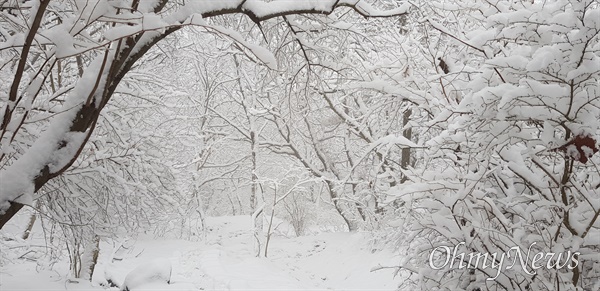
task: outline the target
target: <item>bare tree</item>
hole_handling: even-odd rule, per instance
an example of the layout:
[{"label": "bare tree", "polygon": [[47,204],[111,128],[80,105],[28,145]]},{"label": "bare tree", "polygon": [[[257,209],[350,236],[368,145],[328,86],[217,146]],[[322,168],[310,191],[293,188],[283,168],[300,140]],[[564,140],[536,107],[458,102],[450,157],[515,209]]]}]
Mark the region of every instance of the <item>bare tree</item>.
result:
[{"label": "bare tree", "polygon": [[[274,2],[247,2],[243,0],[235,2],[211,2],[207,5],[193,1],[183,5],[165,0],[153,1],[142,1],[134,0],[125,7],[117,6],[106,0],[79,2],[46,0],[23,2],[14,0],[1,2],[2,10],[19,11],[18,16],[3,14],[0,20],[8,30],[2,30],[3,50],[1,67],[3,76],[13,76],[10,88],[3,88],[7,94],[2,97],[3,107],[0,126],[0,136],[2,143],[0,182],[0,202],[2,214],[0,220],[1,227],[25,205],[31,203],[33,193],[39,190],[50,180],[60,175],[74,163],[92,134],[102,110],[110,100],[122,80],[134,67],[137,61],[164,38],[185,26],[200,25],[207,31],[220,33],[234,39],[249,52],[268,65],[273,63],[266,51],[243,40],[239,33],[210,23],[211,18],[227,15],[246,15],[256,22],[298,14],[331,14],[337,7],[348,7],[366,17],[389,17],[405,14],[406,7],[380,12],[364,2],[329,1],[325,3],[297,2],[284,7]],[[34,111],[47,111],[50,122],[40,130],[44,134],[30,137],[23,149],[23,128],[30,123]],[[80,78],[63,65],[63,60],[73,60],[83,63]],[[55,90],[56,94],[48,94],[50,85],[62,87]],[[58,81],[66,75],[70,77],[69,85]]]}]

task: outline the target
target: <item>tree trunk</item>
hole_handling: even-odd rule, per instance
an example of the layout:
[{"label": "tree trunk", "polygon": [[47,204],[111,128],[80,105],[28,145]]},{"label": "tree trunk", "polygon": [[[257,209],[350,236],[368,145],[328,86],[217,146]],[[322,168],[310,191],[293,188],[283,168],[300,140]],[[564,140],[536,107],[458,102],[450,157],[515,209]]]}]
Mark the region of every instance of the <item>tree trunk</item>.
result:
[{"label": "tree trunk", "polygon": [[267,232],[267,234],[265,246],[265,251],[264,253],[266,258],[268,254],[268,248],[271,236],[271,233],[274,215],[276,202],[277,200],[277,191],[275,191],[274,196],[271,214]]},{"label": "tree trunk", "polygon": [[89,258],[84,258],[81,260],[87,264],[81,267],[83,272],[82,277],[87,280],[91,281],[95,267],[97,264],[100,248],[99,250],[100,236],[95,235],[93,240],[88,247],[90,249],[84,253],[84,256],[89,256]]},{"label": "tree trunk", "polygon": [[331,182],[327,182],[328,189],[330,194],[330,197],[333,202],[334,206],[336,210],[341,216],[345,222],[350,232],[354,232],[359,230],[360,228],[356,218],[353,214],[352,216],[351,206],[345,205],[347,203],[341,202],[338,198],[338,194],[334,190],[334,186]]},{"label": "tree trunk", "polygon": [[257,169],[257,165],[256,150],[257,150],[255,133],[252,129],[250,132],[251,152],[251,161],[252,165],[251,180],[251,184],[250,207],[250,213],[253,213],[256,209],[256,202],[257,182],[258,178],[256,173]]},{"label": "tree trunk", "polygon": [[6,211],[4,214],[0,215],[0,229],[2,229],[5,224],[17,213],[21,210],[24,205],[13,201],[14,202],[10,202],[10,206]]},{"label": "tree trunk", "polygon": [[[410,148],[407,147],[402,149],[401,156],[401,166],[403,169],[407,169],[407,167],[411,165],[410,154]],[[412,113],[412,110],[408,109],[404,112],[403,117],[403,127],[406,127]],[[406,139],[411,140],[412,136],[412,128],[408,128],[403,130],[403,135]],[[407,182],[408,178],[404,174],[401,179],[401,183]]]},{"label": "tree trunk", "polygon": [[29,237],[31,233],[33,227],[35,223],[37,217],[36,213],[33,213],[30,217],[28,225],[22,236],[22,237],[23,240],[27,240]]}]

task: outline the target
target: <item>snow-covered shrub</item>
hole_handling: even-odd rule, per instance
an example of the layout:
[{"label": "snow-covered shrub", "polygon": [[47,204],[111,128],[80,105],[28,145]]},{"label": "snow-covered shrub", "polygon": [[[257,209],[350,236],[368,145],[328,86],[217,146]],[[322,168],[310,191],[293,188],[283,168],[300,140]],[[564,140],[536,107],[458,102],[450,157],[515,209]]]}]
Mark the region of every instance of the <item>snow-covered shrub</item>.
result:
[{"label": "snow-covered shrub", "polygon": [[[448,110],[447,129],[428,143],[426,164],[431,166],[410,177],[410,181],[391,190],[390,194],[409,207],[411,216],[407,219],[403,242],[410,247],[400,268],[419,274],[412,283],[422,289],[465,290],[592,290],[599,279],[599,267],[600,157],[598,153],[600,134],[600,40],[600,9],[597,1],[553,1],[495,1],[484,4],[475,1],[462,4],[472,10],[468,20],[479,19],[484,26],[466,32],[439,30],[466,45],[483,64],[478,70],[458,72],[470,77],[459,105]],[[470,261],[470,254],[489,255],[486,267],[482,261]],[[442,251],[450,249],[450,258]]]},{"label": "snow-covered shrub", "polygon": [[304,235],[307,227],[308,217],[308,209],[311,205],[308,205],[309,201],[305,200],[301,192],[295,192],[288,196],[288,198],[284,200],[284,206],[287,217],[291,224],[297,237]]}]

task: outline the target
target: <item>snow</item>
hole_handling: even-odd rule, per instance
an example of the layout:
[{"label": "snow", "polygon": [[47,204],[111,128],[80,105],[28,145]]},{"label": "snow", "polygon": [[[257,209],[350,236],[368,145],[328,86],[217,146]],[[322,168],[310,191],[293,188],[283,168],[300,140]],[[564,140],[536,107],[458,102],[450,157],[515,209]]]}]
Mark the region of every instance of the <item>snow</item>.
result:
[{"label": "snow", "polygon": [[364,1],[356,1],[352,0],[340,1],[307,0],[303,1],[291,0],[280,0],[268,2],[257,0],[249,0],[244,2],[243,8],[251,11],[258,17],[263,17],[276,14],[287,11],[291,11],[314,10],[327,12],[331,11],[335,4],[342,6],[356,5],[357,10],[373,16],[388,16],[401,14],[407,12],[411,4],[406,3],[395,9],[380,11],[376,9]]},{"label": "snow", "polygon": [[[0,290],[119,290],[115,287],[106,289],[98,284],[105,279],[110,279],[122,288],[126,285],[131,290],[311,290],[319,289],[346,290],[395,290],[404,278],[394,277],[393,269],[370,270],[380,265],[396,265],[400,260],[395,251],[389,249],[377,250],[370,244],[371,235],[367,233],[337,233],[321,232],[322,226],[310,230],[316,234],[299,237],[288,237],[280,234],[293,232],[285,227],[274,233],[269,244],[268,257],[256,257],[250,216],[230,216],[226,217],[208,217],[206,223],[206,233],[190,240],[170,239],[158,239],[148,236],[142,236],[125,243],[127,250],[114,253],[112,243],[102,240],[99,261],[94,273],[93,283],[83,280],[76,280],[68,277],[68,257],[57,263],[53,269],[40,269],[33,261],[13,259],[0,267]],[[166,283],[165,278],[170,278],[170,284]],[[39,240],[36,244],[44,245]],[[9,229],[18,230],[7,225]]]},{"label": "snow", "polygon": [[104,32],[104,36],[107,40],[112,41],[132,35],[133,35],[139,32],[143,29],[141,25],[134,25],[132,26],[116,26]]},{"label": "snow", "polygon": [[156,0],[146,0],[144,1],[140,1],[138,5],[138,10],[142,12],[149,12],[153,11],[155,7],[159,5],[160,1]]},{"label": "snow", "polygon": [[281,0],[273,1],[251,0],[242,1],[240,0],[223,0],[219,1],[209,0],[197,0],[193,1],[188,1],[168,18],[172,21],[187,22],[190,17],[195,18],[205,14],[221,11],[236,9],[241,6],[242,10],[250,12],[260,18],[266,18],[294,11],[315,11],[330,12],[334,5],[341,6],[355,6],[359,12],[376,17],[381,17],[398,15],[407,12],[410,7],[410,3],[404,3],[400,6],[394,9],[386,10],[380,10],[373,7],[364,1],[346,0],[341,1],[327,0],[306,0],[302,1],[294,0]]},{"label": "snow", "polygon": [[[80,14],[79,19],[95,19],[102,15],[103,15],[109,11],[109,5],[108,1],[96,0],[75,0],[74,2]],[[145,2],[144,0],[140,2]]]},{"label": "snow", "polygon": [[49,39],[52,44],[56,46],[56,58],[62,58],[69,55],[77,53],[74,46],[74,38],[69,32],[71,24],[67,23],[63,23],[41,33],[45,37]]},{"label": "snow", "polygon": [[154,284],[169,284],[170,282],[172,269],[171,262],[166,259],[158,259],[152,261],[149,263],[142,264],[130,272],[125,279],[122,290],[134,291],[142,288],[147,285]]},{"label": "snow", "polygon": [[132,35],[133,35],[142,31],[161,31],[170,25],[159,16],[153,13],[145,13],[141,18],[138,24],[134,25],[119,25],[112,28],[104,32],[104,36],[107,40],[112,41]]}]

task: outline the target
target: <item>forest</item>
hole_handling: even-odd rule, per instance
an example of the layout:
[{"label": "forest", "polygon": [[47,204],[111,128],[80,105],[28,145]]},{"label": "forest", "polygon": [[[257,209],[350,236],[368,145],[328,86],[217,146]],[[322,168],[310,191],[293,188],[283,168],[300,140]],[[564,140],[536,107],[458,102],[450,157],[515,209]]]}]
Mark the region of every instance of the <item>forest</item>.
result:
[{"label": "forest", "polygon": [[15,0],[0,0],[0,290],[6,290],[521,290],[600,290],[600,2],[596,0]]}]

